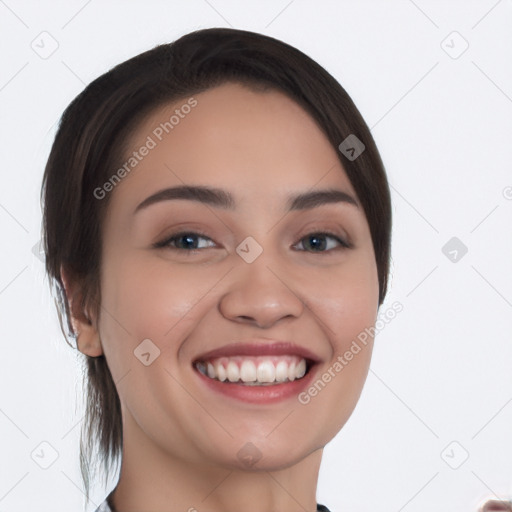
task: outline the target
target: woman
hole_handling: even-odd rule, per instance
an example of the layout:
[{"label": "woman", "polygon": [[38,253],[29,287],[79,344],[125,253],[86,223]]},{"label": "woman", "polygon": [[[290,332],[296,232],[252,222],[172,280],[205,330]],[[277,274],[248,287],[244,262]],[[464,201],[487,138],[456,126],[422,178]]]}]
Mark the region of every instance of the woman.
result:
[{"label": "woman", "polygon": [[46,269],[55,287],[60,313],[86,362],[87,405],[81,450],[82,473],[88,497],[92,456],[96,442],[107,474],[115,461],[121,462],[119,481],[98,511],[266,511],[329,510],[315,501],[318,473],[324,446],[339,432],[355,408],[369,369],[373,340],[369,333],[386,294],[391,234],[390,194],[384,168],[368,127],[346,92],[328,72],[297,49],[270,37],[246,31],[214,28],[194,32],[123,62],[91,83],[65,110],[46,168],[43,183]]}]

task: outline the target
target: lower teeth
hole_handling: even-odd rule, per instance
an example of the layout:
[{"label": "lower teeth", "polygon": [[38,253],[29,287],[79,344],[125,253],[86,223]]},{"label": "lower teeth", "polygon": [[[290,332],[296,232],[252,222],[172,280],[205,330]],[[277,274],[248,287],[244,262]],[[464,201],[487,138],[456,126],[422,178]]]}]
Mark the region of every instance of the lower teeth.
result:
[{"label": "lower teeth", "polygon": [[[291,382],[288,380],[286,380],[282,382],[278,382],[276,381],[263,383],[259,382],[245,382],[241,381],[233,382],[233,384],[240,384],[248,386],[266,386],[280,384]],[[231,383],[228,381],[223,381],[229,383]],[[219,379],[214,379],[217,380]]]},{"label": "lower teeth", "polygon": [[[276,381],[270,382],[263,382],[265,383],[257,382],[246,382],[240,381],[232,382],[228,380],[222,381],[218,379],[215,378],[210,380],[216,380],[217,382],[221,382],[225,384],[241,385],[248,386],[269,386],[283,384],[291,382],[292,381],[287,380],[280,382]],[[297,380],[301,380],[299,379],[294,379]]]}]

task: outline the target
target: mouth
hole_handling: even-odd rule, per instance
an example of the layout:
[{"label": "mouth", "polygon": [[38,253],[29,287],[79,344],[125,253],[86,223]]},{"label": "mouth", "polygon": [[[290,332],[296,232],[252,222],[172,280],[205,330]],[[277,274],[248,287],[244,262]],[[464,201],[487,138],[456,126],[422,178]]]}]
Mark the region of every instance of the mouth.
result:
[{"label": "mouth", "polygon": [[195,373],[205,386],[203,389],[212,391],[225,397],[255,404],[269,404],[296,397],[302,391],[310,384],[321,362],[317,356],[304,347],[300,347],[290,342],[284,342],[268,340],[264,343],[258,340],[254,342],[239,342],[211,351],[196,358],[192,364]]},{"label": "mouth", "polygon": [[236,384],[246,386],[273,386],[287,383],[302,379],[310,371],[311,367],[315,364],[313,360],[295,355],[288,354],[279,356],[242,356],[218,357],[194,362],[194,368],[207,378],[228,384]]}]

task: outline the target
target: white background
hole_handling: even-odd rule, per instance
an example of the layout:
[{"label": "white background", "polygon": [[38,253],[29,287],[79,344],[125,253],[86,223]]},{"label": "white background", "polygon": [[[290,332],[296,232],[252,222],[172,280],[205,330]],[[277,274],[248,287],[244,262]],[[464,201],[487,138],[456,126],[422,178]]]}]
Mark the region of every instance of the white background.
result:
[{"label": "white background", "polygon": [[[61,113],[89,82],[121,61],[198,28],[229,26],[265,33],[292,44],[316,60],[341,82],[370,126],[388,173],[392,192],[394,220],[391,287],[382,312],[398,299],[404,310],[378,334],[368,380],[356,410],[342,431],[325,449],[317,500],[335,511],[474,512],[485,497],[512,498],[512,171],[512,4],[511,0],[449,1],[405,0],[328,2],[299,0],[237,2],[233,0],[155,1],[25,1],[0,0],[0,163],[0,218],[1,240],[0,293],[0,512],[84,510],[78,463],[78,438],[81,416],[78,357],[63,339],[41,262],[31,250],[40,238],[41,212],[39,198],[42,173]],[[45,471],[30,456],[44,440],[58,450],[58,460]],[[441,250],[453,236],[461,240],[469,251],[454,263]],[[43,37],[47,50],[57,40],[58,49],[45,60],[32,49]],[[109,488],[93,485],[92,499],[98,505],[117,480],[114,474]]]}]

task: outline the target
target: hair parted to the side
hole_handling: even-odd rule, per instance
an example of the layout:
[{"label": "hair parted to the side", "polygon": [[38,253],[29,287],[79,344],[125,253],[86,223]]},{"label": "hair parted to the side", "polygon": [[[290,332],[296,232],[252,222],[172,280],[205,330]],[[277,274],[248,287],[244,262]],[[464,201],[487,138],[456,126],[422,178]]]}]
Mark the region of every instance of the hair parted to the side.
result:
[{"label": "hair parted to the side", "polygon": [[[266,35],[236,29],[212,28],[191,32],[171,43],[159,45],[116,66],[89,84],[68,106],[62,116],[44,173],[41,192],[43,207],[43,244],[46,255],[46,269],[55,298],[61,328],[65,337],[74,337],[69,305],[60,272],[63,266],[81,285],[81,306],[101,318],[100,258],[102,244],[101,229],[111,193],[99,201],[92,192],[107,181],[124,161],[125,143],[143,118],[159,107],[228,82],[237,82],[257,90],[275,89],[284,93],[303,107],[316,121],[336,151],[361,204],[369,224],[376,260],[379,284],[379,306],[383,301],[387,291],[391,237],[391,202],[389,188],[383,164],[369,129],[350,97],[343,88],[323,67],[294,47]],[[80,463],[86,495],[89,500],[91,465],[96,446],[106,478],[114,462],[119,463],[122,456],[122,423],[120,402],[105,356],[93,357],[84,355],[84,375],[86,416],[81,430]],[[341,156],[337,146],[350,134],[354,134],[366,145],[363,153],[352,161]]]}]

